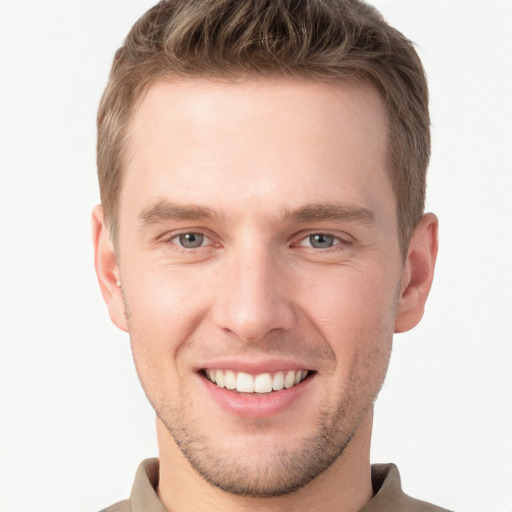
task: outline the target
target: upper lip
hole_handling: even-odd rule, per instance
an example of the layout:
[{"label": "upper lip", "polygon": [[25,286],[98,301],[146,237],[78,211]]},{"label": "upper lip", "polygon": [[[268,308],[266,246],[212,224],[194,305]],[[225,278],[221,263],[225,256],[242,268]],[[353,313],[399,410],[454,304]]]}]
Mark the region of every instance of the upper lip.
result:
[{"label": "upper lip", "polygon": [[236,359],[220,359],[216,360],[210,360],[196,366],[196,371],[210,369],[231,370],[235,372],[243,372],[254,375],[265,373],[272,373],[280,371],[297,370],[303,370],[315,371],[308,364],[288,359],[270,359],[255,361]]}]

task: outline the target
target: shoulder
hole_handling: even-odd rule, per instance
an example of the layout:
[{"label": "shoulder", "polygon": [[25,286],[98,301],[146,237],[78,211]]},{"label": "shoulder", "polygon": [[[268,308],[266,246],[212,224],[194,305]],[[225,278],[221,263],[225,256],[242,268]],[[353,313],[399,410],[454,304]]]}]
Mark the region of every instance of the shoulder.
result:
[{"label": "shoulder", "polygon": [[132,509],[129,500],[124,500],[122,501],[117,503],[109,507],[104,509],[99,512],[132,512]]},{"label": "shoulder", "polygon": [[448,510],[427,502],[410,497],[402,490],[399,472],[397,467],[393,464],[377,464],[372,466],[372,483],[374,490],[374,498],[365,506],[361,512],[449,512]]},{"label": "shoulder", "polygon": [[129,499],[117,503],[111,506],[101,510],[101,512],[143,512],[147,510],[154,512],[166,512],[165,508],[158,498],[156,491],[159,478],[159,462],[157,458],[143,460],[137,470]]}]

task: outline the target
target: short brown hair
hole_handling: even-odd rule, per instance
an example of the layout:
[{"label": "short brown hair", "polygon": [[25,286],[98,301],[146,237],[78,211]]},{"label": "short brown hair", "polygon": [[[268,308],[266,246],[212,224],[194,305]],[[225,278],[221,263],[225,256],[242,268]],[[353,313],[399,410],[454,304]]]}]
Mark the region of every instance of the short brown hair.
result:
[{"label": "short brown hair", "polygon": [[396,200],[400,243],[405,255],[411,234],[424,211],[426,172],[430,155],[430,126],[428,106],[428,89],[422,64],[411,42],[385,21],[376,9],[359,0],[162,0],[142,16],[131,29],[123,45],[116,53],[108,83],[100,104],[98,115],[97,161],[101,198],[107,224],[114,241],[118,226],[117,213],[128,126],[136,107],[150,85],[161,79],[195,77],[228,78],[278,76],[308,78],[315,80],[353,79],[370,81],[383,97],[389,119],[388,137],[390,177]]}]

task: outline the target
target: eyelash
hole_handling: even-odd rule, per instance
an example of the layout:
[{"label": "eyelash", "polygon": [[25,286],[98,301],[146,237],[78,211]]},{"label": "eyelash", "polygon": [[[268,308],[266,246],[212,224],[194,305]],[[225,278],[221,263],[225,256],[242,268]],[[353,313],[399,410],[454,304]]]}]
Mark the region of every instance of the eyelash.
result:
[{"label": "eyelash", "polygon": [[[167,239],[166,243],[175,246],[176,250],[178,250],[182,252],[186,252],[203,248],[207,247],[209,245],[208,242],[211,242],[212,238],[206,234],[200,231],[183,231],[185,232],[175,233]],[[203,243],[197,247],[191,248],[184,247],[178,243],[173,241],[187,235],[198,235],[204,237]]]},{"label": "eyelash", "polygon": [[[347,240],[347,239],[333,233],[329,232],[320,231],[310,232],[305,235],[300,237],[297,242],[292,243],[293,246],[305,247],[318,250],[316,251],[326,252],[339,250],[343,250],[347,246],[351,245],[351,241]],[[329,247],[321,248],[323,247],[314,247],[311,245],[302,245],[302,242],[310,241],[311,244],[311,238],[315,236],[321,236],[331,238],[333,239],[333,245]]]},{"label": "eyelash", "polygon": [[[312,231],[305,233],[301,233],[290,245],[290,247],[304,247],[314,249],[319,252],[329,252],[342,250],[346,247],[352,245],[351,241],[347,239],[328,231]],[[166,239],[166,243],[173,246],[175,250],[182,252],[196,251],[199,249],[203,249],[211,245],[213,238],[205,233],[200,231],[186,231],[178,233],[174,233]],[[314,247],[311,245],[302,245],[302,243],[315,236],[333,237],[334,241],[332,246],[323,248],[321,247]],[[205,238],[199,246],[190,248],[184,247],[176,240],[185,235],[198,235]]]}]

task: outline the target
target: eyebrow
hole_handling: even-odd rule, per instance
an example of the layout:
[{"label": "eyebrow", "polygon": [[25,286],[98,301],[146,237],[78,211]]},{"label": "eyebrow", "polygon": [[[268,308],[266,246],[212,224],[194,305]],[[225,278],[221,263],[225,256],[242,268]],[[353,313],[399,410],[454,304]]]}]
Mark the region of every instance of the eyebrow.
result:
[{"label": "eyebrow", "polygon": [[319,204],[309,204],[294,210],[285,209],[283,216],[284,221],[304,222],[327,221],[353,221],[365,224],[370,224],[375,222],[375,213],[367,208],[352,204],[328,203],[321,203]]},{"label": "eyebrow", "polygon": [[[333,221],[353,221],[371,225],[375,220],[375,214],[367,208],[352,204],[326,203],[306,205],[293,210],[285,208],[282,215],[283,222],[298,222]],[[139,215],[139,220],[145,225],[151,225],[173,220],[210,220],[218,218],[218,214],[213,210],[207,207],[196,205],[182,205],[164,200],[161,200],[143,210]]]},{"label": "eyebrow", "polygon": [[181,205],[163,200],[144,209],[139,215],[139,220],[145,225],[151,225],[160,223],[171,220],[211,220],[217,216],[214,211],[207,207],[195,205]]}]

